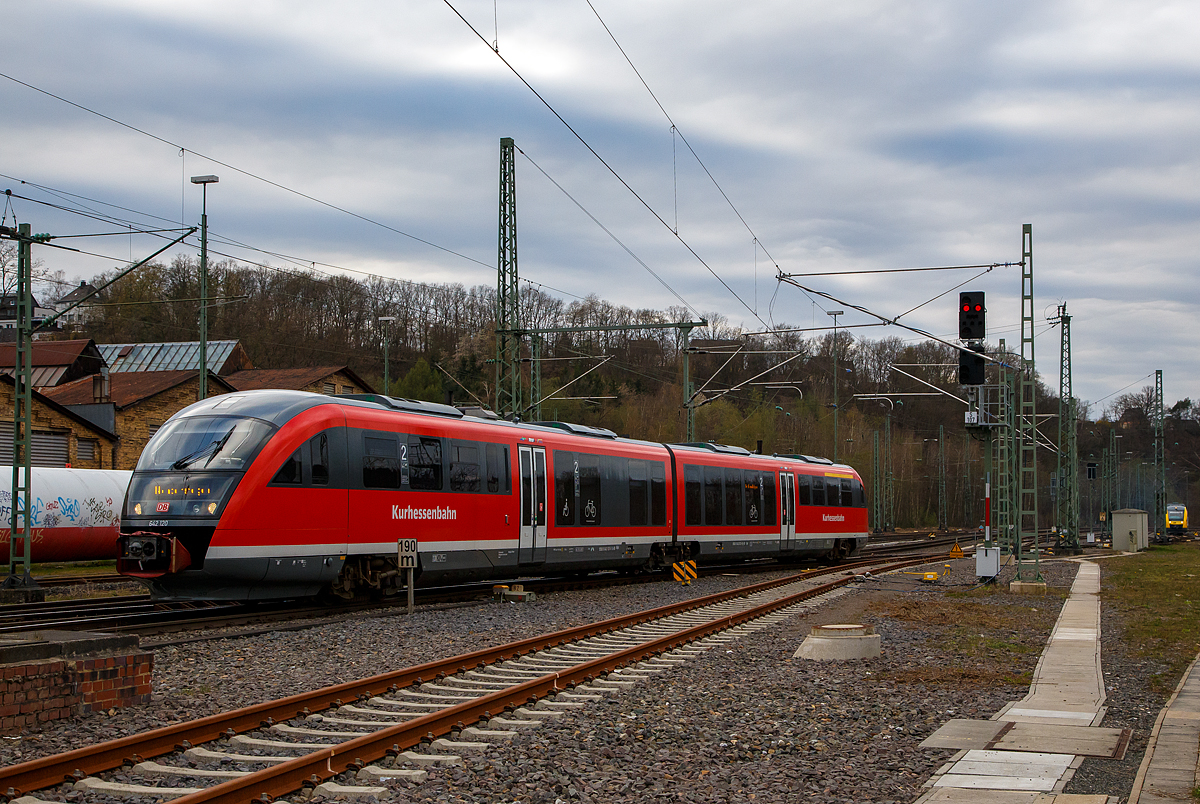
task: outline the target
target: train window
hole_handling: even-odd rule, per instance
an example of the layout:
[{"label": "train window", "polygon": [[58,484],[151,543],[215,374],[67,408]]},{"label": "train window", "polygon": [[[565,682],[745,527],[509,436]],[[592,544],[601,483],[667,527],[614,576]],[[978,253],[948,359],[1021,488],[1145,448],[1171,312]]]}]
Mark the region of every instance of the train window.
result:
[{"label": "train window", "polygon": [[580,519],[582,525],[599,525],[601,508],[601,480],[598,455],[577,454],[576,458],[579,466],[578,480],[580,493],[579,497]]},{"label": "train window", "polygon": [[450,490],[460,492],[481,492],[481,482],[478,445],[472,443],[452,442],[450,449]]},{"label": "train window", "polygon": [[487,475],[487,492],[511,494],[511,470],[509,460],[509,451],[507,446],[496,444],[486,444]]},{"label": "train window", "polygon": [[650,462],[651,525],[661,526],[666,524],[666,494],[665,465],[661,462]]},{"label": "train window", "polygon": [[867,507],[866,502],[865,491],[860,479],[856,478],[852,480],[854,503],[854,507],[865,508]]},{"label": "train window", "polygon": [[687,525],[703,525],[702,514],[703,507],[702,496],[701,466],[685,465],[684,469],[685,487],[685,517]]},{"label": "train window", "polygon": [[725,525],[743,525],[743,502],[744,492],[742,470],[738,469],[729,468],[725,470]]},{"label": "train window", "polygon": [[409,476],[410,488],[417,490],[429,490],[440,491],[443,487],[442,447],[440,439],[425,437],[410,437],[408,445],[409,449]]},{"label": "train window", "polygon": [[853,507],[855,504],[852,484],[850,478],[844,478],[840,480],[841,494],[841,507]]},{"label": "train window", "polygon": [[298,485],[302,483],[302,465],[301,450],[297,449],[283,464],[271,482],[274,484],[279,484]]},{"label": "train window", "polygon": [[601,525],[607,527],[620,527],[629,525],[629,459],[623,457],[601,456],[599,461],[601,480],[601,496],[604,501],[601,512]]},{"label": "train window", "polygon": [[817,506],[825,506],[825,485],[823,477],[812,477],[805,480],[811,479],[812,490],[811,491],[811,504]]},{"label": "train window", "polygon": [[635,460],[629,460],[628,465],[629,513],[629,526],[643,526],[648,524],[648,498],[649,484],[647,476],[647,466],[645,461]]},{"label": "train window", "polygon": [[762,507],[761,492],[761,476],[752,472],[746,472],[744,481],[746,525],[759,525]]},{"label": "train window", "polygon": [[363,475],[363,484],[365,488],[400,488],[401,482],[400,462],[397,441],[393,438],[384,438],[364,436]]},{"label": "train window", "polygon": [[723,510],[723,484],[724,470],[719,467],[704,467],[705,484],[704,493],[705,525],[724,525]]},{"label": "train window", "polygon": [[555,521],[557,526],[572,526],[576,524],[576,509],[577,491],[576,487],[577,471],[573,453],[567,451],[555,450],[553,454],[553,461],[555,484],[555,502],[556,516]]},{"label": "train window", "polygon": [[813,502],[810,485],[811,478],[806,475],[796,475],[796,484],[798,499],[798,505],[811,505]]},{"label": "train window", "polygon": [[839,495],[840,489],[840,484],[838,479],[830,477],[826,477],[826,506],[836,506],[840,505],[840,499]]},{"label": "train window", "polygon": [[776,525],[776,514],[777,508],[775,475],[773,471],[764,475],[763,480],[763,493],[764,511],[763,524],[770,526]]},{"label": "train window", "polygon": [[315,485],[328,485],[330,476],[329,443],[328,433],[321,433],[310,440],[310,451],[312,463],[311,472],[311,482]]}]

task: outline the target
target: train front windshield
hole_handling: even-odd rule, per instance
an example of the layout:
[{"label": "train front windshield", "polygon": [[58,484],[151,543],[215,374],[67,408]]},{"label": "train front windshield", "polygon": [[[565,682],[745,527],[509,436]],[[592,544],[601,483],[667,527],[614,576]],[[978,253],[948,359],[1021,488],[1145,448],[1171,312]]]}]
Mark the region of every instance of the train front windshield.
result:
[{"label": "train front windshield", "polygon": [[170,422],[157,432],[147,445],[138,461],[135,472],[237,470],[245,469],[261,447],[274,431],[274,427],[258,419],[227,417],[187,417]]},{"label": "train front windshield", "polygon": [[210,519],[217,516],[248,466],[276,429],[259,419],[225,416],[221,417],[188,417],[170,422],[154,435],[142,453],[131,480],[125,502],[124,518],[151,517],[150,525],[169,526],[181,524],[180,519]]}]

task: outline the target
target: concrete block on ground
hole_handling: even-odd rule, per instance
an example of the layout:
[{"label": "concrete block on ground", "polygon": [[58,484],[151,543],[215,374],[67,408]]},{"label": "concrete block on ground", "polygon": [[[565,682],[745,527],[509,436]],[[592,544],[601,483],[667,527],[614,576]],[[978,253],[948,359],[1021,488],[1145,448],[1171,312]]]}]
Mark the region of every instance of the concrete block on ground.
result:
[{"label": "concrete block on ground", "polygon": [[821,661],[829,660],[838,661],[878,657],[881,653],[881,636],[874,633],[873,626],[843,624],[835,625],[814,626],[809,636],[805,638],[793,657]]},{"label": "concrete block on ground", "polygon": [[364,798],[374,796],[380,796],[388,792],[388,788],[380,786],[369,786],[343,785],[331,782],[327,782],[316,786],[315,792],[333,797],[352,798]]},{"label": "concrete block on ground", "polygon": [[385,768],[373,765],[364,768],[355,775],[359,782],[383,782],[392,779],[401,779],[417,783],[422,783],[427,779],[428,773],[424,770],[420,770],[397,768]]},{"label": "concrete block on ground", "polygon": [[420,766],[446,765],[444,766],[462,765],[462,758],[456,755],[444,754],[423,754],[411,751],[405,751],[398,755],[395,760],[396,763],[409,763]]},{"label": "concrete block on ground", "polygon": [[133,772],[148,776],[177,776],[197,778],[227,779],[238,778],[249,775],[248,771],[217,770],[188,768],[165,765],[151,761],[146,761],[134,765]]},{"label": "concrete block on ground", "polygon": [[194,793],[201,792],[204,788],[170,787],[160,787],[107,782],[94,777],[87,777],[74,784],[75,789],[85,792],[97,792],[120,797],[148,796],[154,798],[175,798]]}]

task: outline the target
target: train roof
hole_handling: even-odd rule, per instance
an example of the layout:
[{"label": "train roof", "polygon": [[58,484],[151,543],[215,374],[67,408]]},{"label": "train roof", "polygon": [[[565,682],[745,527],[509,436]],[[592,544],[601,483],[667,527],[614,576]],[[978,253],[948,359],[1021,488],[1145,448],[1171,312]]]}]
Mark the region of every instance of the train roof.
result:
[{"label": "train roof", "polygon": [[175,416],[230,415],[253,417],[281,426],[300,413],[320,405],[334,404],[378,410],[387,410],[545,433],[553,433],[625,444],[701,452],[717,455],[771,459],[784,459],[833,468],[855,471],[850,466],[836,463],[826,458],[795,454],[762,455],[738,446],[706,442],[692,442],[668,444],[621,437],[609,429],[566,422],[549,421],[531,422],[512,422],[497,418],[489,411],[470,409],[466,411],[449,405],[374,394],[326,395],[303,391],[263,389],[230,393],[197,402]]}]

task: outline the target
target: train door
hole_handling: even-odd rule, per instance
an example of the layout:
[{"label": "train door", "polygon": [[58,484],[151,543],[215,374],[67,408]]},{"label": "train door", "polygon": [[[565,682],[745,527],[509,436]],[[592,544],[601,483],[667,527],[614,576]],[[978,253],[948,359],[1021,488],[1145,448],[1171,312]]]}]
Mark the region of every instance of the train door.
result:
[{"label": "train door", "polygon": [[544,562],[546,557],[546,498],[547,490],[545,449],[539,447],[519,446],[521,513],[518,560],[520,564],[531,564]]},{"label": "train door", "polygon": [[795,483],[795,474],[787,472],[780,472],[780,481],[781,505],[780,509],[781,549],[790,550],[794,548],[796,523],[795,508],[796,504]]}]

